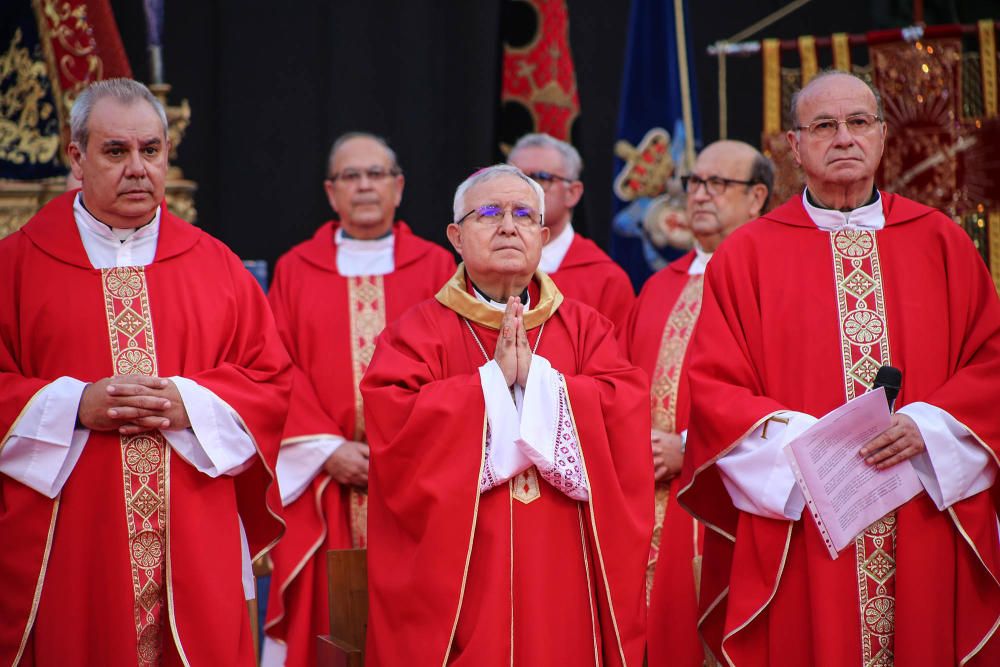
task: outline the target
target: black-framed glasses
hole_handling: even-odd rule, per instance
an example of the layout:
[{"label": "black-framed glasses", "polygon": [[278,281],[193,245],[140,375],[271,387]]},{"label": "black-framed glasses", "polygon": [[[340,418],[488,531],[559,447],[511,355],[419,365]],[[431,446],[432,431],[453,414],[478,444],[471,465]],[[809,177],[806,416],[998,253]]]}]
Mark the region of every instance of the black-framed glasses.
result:
[{"label": "black-framed glasses", "polygon": [[509,212],[515,225],[524,227],[541,226],[542,222],[542,215],[530,207],[516,204],[512,204],[505,206],[498,204],[484,204],[471,210],[456,221],[455,224],[459,224],[470,218],[482,224],[495,226],[500,224]]},{"label": "black-framed glasses", "polygon": [[851,114],[842,120],[833,118],[820,118],[804,126],[796,126],[794,130],[807,130],[810,136],[820,139],[828,139],[833,137],[838,131],[840,124],[844,124],[852,135],[863,135],[873,130],[882,119],[878,115],[869,113]]},{"label": "black-framed glasses", "polygon": [[750,186],[756,184],[758,181],[750,180],[742,180],[725,178],[717,176],[710,176],[704,179],[694,174],[682,176],[680,177],[684,190],[688,194],[694,194],[700,186],[704,185],[709,196],[718,196],[723,194],[729,185],[739,185]]},{"label": "black-framed glasses", "polygon": [[545,171],[536,171],[534,172],[526,172],[526,176],[539,183],[543,189],[547,189],[552,186],[555,182],[560,181],[568,183],[572,183],[575,179],[568,178],[563,176]]},{"label": "black-framed glasses", "polygon": [[401,170],[395,167],[389,169],[379,166],[374,166],[364,169],[348,168],[328,176],[328,180],[332,182],[339,181],[349,185],[355,185],[360,183],[362,176],[366,176],[370,182],[380,182],[389,177],[393,177],[402,174]]}]

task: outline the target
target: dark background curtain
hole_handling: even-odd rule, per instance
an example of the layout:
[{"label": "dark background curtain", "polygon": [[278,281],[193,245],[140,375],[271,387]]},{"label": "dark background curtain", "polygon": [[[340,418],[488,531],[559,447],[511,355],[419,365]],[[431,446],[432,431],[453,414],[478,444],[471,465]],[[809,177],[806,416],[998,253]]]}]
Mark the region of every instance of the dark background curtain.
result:
[{"label": "dark background curtain", "polygon": [[[359,3],[301,0],[250,3],[245,0],[166,0],[164,43],[165,80],[172,85],[171,102],[189,99],[193,117],[177,161],[187,177],[198,182],[198,223],[245,258],[274,260],[332,216],[322,188],[329,146],[336,136],[351,129],[384,135],[397,152],[407,179],[400,214],[419,234],[444,244],[455,186],[472,171],[500,159],[496,141],[501,53],[499,18],[504,0],[454,0],[447,2],[380,0]],[[573,222],[577,230],[606,246],[611,205],[612,152],[627,28],[628,3],[603,0],[568,0],[570,37],[581,103],[577,145],[583,157],[586,192]],[[705,47],[733,34],[786,4],[785,0],[694,0],[688,4],[704,143],[718,139],[717,66]],[[790,38],[809,33],[854,32],[909,25],[911,3],[903,0],[816,0],[767,29],[760,37]],[[728,59],[729,137],[758,144],[761,130],[760,59],[752,57]],[[141,0],[111,0],[136,78],[147,80],[144,21]],[[996,0],[925,2],[927,23],[969,22],[999,13]]]}]

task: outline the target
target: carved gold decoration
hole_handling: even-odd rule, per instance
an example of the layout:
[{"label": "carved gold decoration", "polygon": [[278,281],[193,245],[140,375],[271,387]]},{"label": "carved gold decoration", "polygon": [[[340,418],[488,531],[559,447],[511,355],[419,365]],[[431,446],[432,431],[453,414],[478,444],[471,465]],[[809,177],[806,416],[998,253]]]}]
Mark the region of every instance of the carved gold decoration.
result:
[{"label": "carved gold decoration", "polygon": [[[0,99],[0,159],[15,164],[42,164],[52,162],[57,155],[60,144],[57,122],[49,124],[50,119],[57,120],[55,106],[45,99],[47,78],[44,63],[33,60],[27,48],[21,45],[23,36],[19,27],[15,32],[7,51],[0,56],[0,79],[8,83]],[[42,134],[45,126],[55,126],[55,134]]]},{"label": "carved gold decoration", "polygon": [[623,140],[615,142],[614,153],[626,163],[616,178],[613,186],[615,194],[623,201],[631,201],[643,197],[654,197],[662,193],[666,188],[668,180],[674,169],[674,163],[670,153],[671,137],[664,128],[655,127],[650,129],[636,147]]}]

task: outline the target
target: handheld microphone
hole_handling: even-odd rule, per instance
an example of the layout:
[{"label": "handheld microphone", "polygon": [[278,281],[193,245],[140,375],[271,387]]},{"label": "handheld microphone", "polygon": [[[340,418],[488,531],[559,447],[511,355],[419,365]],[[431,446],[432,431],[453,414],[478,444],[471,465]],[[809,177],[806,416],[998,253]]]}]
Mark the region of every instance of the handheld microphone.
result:
[{"label": "handheld microphone", "polygon": [[882,387],[884,388],[890,412],[893,411],[894,402],[900,390],[902,374],[901,370],[892,366],[884,365],[879,368],[875,377],[872,388],[873,390]]}]

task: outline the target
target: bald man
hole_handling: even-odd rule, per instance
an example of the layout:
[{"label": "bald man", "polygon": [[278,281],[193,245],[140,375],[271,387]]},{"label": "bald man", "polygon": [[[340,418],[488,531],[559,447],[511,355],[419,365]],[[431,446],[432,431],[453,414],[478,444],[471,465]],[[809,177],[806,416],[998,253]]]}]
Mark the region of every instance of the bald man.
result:
[{"label": "bald man", "polygon": [[649,667],[664,665],[701,666],[706,658],[697,634],[699,565],[703,528],[675,502],[678,475],[682,467],[690,401],[684,359],[690,337],[700,310],[704,272],[713,254],[727,236],[763,211],[773,183],[773,169],[769,160],[748,144],[734,141],[720,141],[706,147],[697,158],[693,172],[683,179],[687,194],[687,217],[696,240],[694,249],[647,280],[631,313],[622,341],[632,362],[649,373],[651,381],[652,436],[651,442],[657,491],[654,533],[647,570],[648,632],[647,631]]},{"label": "bald man", "polygon": [[339,219],[323,224],[311,239],[296,246],[278,261],[269,297],[280,333],[295,366],[292,400],[277,462],[277,474],[289,530],[273,552],[275,595],[270,596],[263,664],[299,667],[316,665],[316,635],[329,632],[326,550],[367,546],[368,445],[358,384],[374,351],[374,339],[386,325],[415,303],[431,297],[455,270],[452,255],[439,246],[418,237],[395,214],[403,194],[404,178],[394,152],[381,137],[353,131],[340,137],[331,148],[324,187],[329,203]]},{"label": "bald man", "polygon": [[[1000,441],[1000,301],[981,257],[962,229],[941,212],[874,187],[887,130],[877,92],[861,79],[841,71],[818,75],[792,99],[788,142],[807,180],[804,192],[733,233],[714,257],[706,275],[702,311],[687,362],[692,400],[690,429],[679,498],[717,537],[705,545],[701,635],[733,665],[1000,665],[1000,543],[995,482]],[[866,442],[840,444],[834,456],[861,464],[868,492],[859,501],[890,510],[831,555],[783,449],[820,418],[871,389],[878,369],[888,364],[902,370],[901,388],[885,430]],[[901,493],[884,495],[892,483]]]}]

